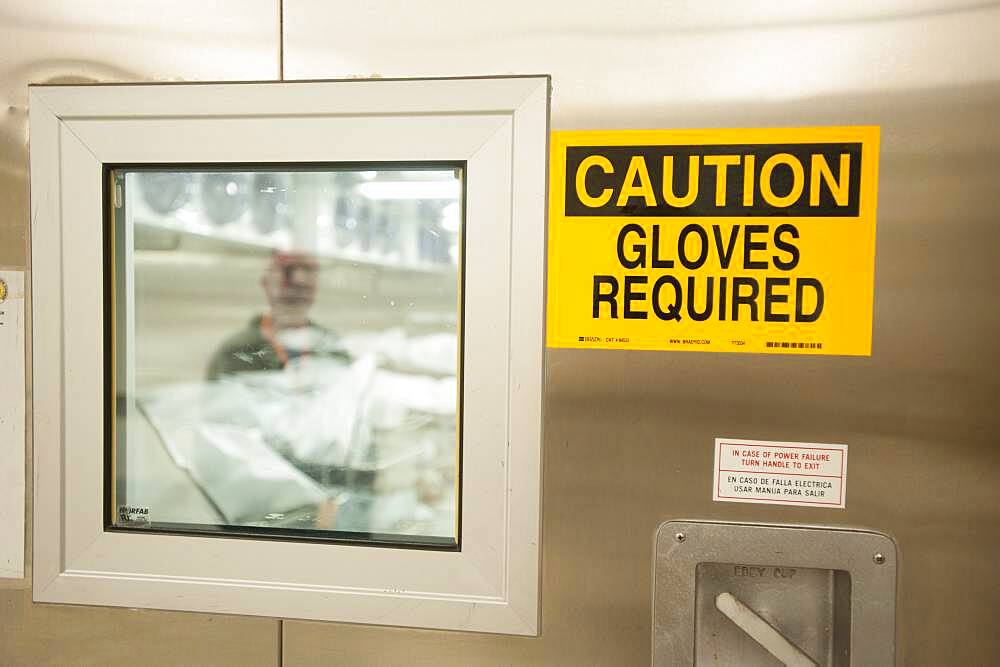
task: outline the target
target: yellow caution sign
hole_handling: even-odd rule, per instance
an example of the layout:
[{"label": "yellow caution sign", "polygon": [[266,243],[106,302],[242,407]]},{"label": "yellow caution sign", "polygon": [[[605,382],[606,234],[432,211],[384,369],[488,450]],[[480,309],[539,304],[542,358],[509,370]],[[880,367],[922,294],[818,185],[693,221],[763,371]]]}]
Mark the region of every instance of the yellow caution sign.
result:
[{"label": "yellow caution sign", "polygon": [[837,128],[554,132],[552,138],[549,227],[547,342],[552,347],[851,355],[870,355],[879,138],[878,127]]}]

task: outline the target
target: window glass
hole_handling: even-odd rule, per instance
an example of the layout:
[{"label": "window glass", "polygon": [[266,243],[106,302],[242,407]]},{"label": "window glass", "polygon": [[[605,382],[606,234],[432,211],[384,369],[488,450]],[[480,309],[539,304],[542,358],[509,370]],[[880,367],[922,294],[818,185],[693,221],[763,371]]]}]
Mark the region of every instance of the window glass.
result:
[{"label": "window glass", "polygon": [[458,164],[415,165],[116,168],[109,170],[107,244],[109,398],[108,523],[110,528],[344,540],[454,548],[458,545],[463,167]]}]

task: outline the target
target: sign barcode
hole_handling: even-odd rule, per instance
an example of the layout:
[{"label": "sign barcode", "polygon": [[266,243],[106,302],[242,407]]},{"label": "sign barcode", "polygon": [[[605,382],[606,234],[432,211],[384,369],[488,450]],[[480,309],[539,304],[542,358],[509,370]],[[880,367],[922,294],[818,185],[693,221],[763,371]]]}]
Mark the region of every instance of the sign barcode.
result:
[{"label": "sign barcode", "polygon": [[822,349],[823,345],[822,343],[814,342],[784,342],[768,341],[764,344],[766,348],[783,348],[806,349]]}]

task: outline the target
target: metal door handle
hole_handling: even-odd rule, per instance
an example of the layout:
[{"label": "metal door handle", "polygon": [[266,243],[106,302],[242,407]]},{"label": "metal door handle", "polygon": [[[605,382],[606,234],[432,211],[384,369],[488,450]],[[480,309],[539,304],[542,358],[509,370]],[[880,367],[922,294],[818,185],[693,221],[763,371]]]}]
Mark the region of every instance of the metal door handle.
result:
[{"label": "metal door handle", "polygon": [[715,602],[717,609],[754,640],[779,660],[787,667],[818,667],[818,664],[759,615],[730,593],[724,591],[716,597]]}]

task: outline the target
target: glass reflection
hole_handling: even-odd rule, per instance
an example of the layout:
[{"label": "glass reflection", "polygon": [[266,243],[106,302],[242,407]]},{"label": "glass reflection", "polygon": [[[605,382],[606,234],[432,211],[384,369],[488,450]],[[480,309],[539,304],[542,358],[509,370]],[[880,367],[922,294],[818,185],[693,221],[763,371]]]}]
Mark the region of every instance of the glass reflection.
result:
[{"label": "glass reflection", "polygon": [[113,433],[111,522],[118,528],[287,535],[449,547],[457,545],[458,459],[457,429],[460,302],[461,169],[441,165],[406,169],[189,171],[115,170],[116,206],[114,210],[114,380],[118,407]]}]

